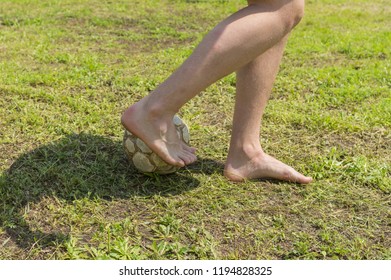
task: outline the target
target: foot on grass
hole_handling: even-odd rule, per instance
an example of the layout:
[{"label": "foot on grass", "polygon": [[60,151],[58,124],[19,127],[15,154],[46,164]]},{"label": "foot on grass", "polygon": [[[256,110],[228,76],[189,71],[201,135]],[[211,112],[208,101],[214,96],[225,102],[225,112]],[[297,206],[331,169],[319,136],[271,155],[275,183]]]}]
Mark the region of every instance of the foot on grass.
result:
[{"label": "foot on grass", "polygon": [[293,168],[270,156],[261,150],[248,155],[243,153],[239,156],[229,156],[225,165],[224,174],[229,180],[237,182],[254,179],[272,179],[303,184],[307,184],[312,182],[312,177],[307,177],[293,169]]},{"label": "foot on grass", "polygon": [[151,150],[153,151],[166,162],[171,165],[181,167],[188,165],[196,161],[195,149],[185,144],[179,137],[173,122],[173,114],[163,113],[153,110],[145,106],[143,99],[141,101],[129,107],[122,115],[121,122],[126,129],[144,141]]}]

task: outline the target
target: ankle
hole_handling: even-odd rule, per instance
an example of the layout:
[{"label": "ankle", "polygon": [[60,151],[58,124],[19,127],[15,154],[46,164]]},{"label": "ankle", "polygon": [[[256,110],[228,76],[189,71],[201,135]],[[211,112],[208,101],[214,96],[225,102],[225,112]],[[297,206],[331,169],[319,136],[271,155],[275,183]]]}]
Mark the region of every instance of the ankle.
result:
[{"label": "ankle", "polygon": [[140,102],[141,110],[151,119],[159,120],[164,119],[172,119],[177,112],[175,111],[170,110],[164,103],[159,102],[155,102],[146,97],[145,100],[141,100]]},{"label": "ankle", "polygon": [[239,157],[244,158],[250,159],[257,155],[262,154],[264,154],[262,148],[259,143],[255,143],[250,142],[246,143],[234,144],[231,143],[231,144],[228,155],[228,159],[232,158],[234,159],[238,159]]}]

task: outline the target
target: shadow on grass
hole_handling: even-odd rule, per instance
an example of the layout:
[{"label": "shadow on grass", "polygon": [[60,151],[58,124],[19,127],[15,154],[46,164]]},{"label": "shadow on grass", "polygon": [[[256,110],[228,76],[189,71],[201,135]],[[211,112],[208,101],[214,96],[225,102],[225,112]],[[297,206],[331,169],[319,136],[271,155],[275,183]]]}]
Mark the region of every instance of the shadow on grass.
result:
[{"label": "shadow on grass", "polygon": [[55,197],[68,203],[84,198],[109,200],[116,199],[126,199],[132,197],[148,197],[156,195],[167,196],[177,195],[198,187],[201,183],[191,175],[198,172],[206,174],[222,168],[220,164],[213,161],[200,159],[198,163],[188,169],[167,176],[149,176],[141,174],[131,167],[127,160],[121,143],[104,137],[86,134],[73,134],[65,137],[58,141],[38,148],[21,156],[0,178],[0,192],[1,204],[0,223],[17,245],[23,248],[29,248],[36,243],[42,248],[54,243],[63,243],[69,237],[62,233],[44,233],[32,229],[23,217],[23,210],[31,203],[39,202],[43,197]]}]

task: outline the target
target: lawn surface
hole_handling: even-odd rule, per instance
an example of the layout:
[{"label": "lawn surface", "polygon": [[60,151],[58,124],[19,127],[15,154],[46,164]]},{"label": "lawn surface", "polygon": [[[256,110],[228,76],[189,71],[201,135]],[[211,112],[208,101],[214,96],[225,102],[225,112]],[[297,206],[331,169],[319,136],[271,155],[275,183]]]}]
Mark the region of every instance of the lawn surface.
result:
[{"label": "lawn surface", "polygon": [[245,1],[118,0],[114,1],[80,0],[8,0],[0,3],[0,259],[391,259],[391,253],[391,19],[391,7],[387,0],[359,1],[315,0],[307,1],[305,18],[291,35],[276,83],[264,117],[261,140],[265,151],[315,179],[314,183],[307,186],[269,181],[254,181],[236,184],[226,180],[222,174],[229,141],[235,92],[235,76],[231,75],[216,83],[185,105],[180,114],[190,127],[192,145],[198,148],[199,162],[170,176],[142,175],[128,165],[121,143],[123,130],[118,119],[124,109],[147,94],[166,78],[191,52],[206,32],[228,15],[244,6]]}]

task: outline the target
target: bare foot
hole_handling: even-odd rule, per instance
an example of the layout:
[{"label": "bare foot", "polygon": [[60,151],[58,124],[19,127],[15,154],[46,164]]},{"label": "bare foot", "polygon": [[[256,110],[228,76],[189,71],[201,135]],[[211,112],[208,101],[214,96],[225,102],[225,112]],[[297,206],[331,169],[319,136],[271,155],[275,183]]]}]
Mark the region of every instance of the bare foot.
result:
[{"label": "bare foot", "polygon": [[152,150],[166,162],[172,165],[181,167],[193,163],[197,158],[195,155],[195,149],[186,145],[178,136],[176,129],[173,123],[173,115],[166,114],[166,115],[159,114],[155,111],[151,110],[144,105],[144,101],[143,100],[129,107],[123,114],[121,120],[124,127],[129,131],[144,141],[148,146]]},{"label": "bare foot", "polygon": [[312,178],[304,176],[291,167],[272,157],[266,154],[261,150],[249,156],[242,155],[235,158],[229,156],[224,170],[224,175],[229,179],[236,182],[243,181],[247,179],[273,179],[297,183],[304,184],[312,183]]}]

